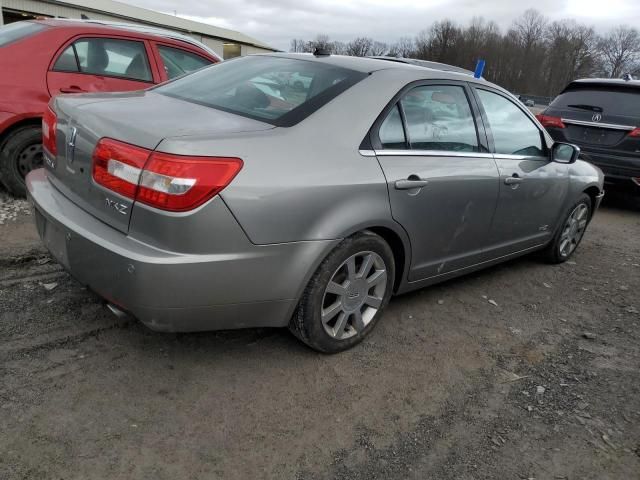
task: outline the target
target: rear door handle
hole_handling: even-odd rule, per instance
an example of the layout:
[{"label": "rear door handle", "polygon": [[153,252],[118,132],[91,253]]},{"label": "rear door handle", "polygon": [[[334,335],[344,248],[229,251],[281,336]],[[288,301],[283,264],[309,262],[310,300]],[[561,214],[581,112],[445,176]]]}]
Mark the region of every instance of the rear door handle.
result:
[{"label": "rear door handle", "polygon": [[522,183],[523,179],[518,176],[511,176],[513,177],[509,177],[505,178],[504,183],[508,185],[512,185]]},{"label": "rear door handle", "polygon": [[77,86],[72,85],[72,86],[67,87],[63,88],[60,88],[60,92],[63,93],[86,93],[86,90],[83,89]]},{"label": "rear door handle", "polygon": [[399,180],[395,182],[395,189],[400,190],[407,190],[425,187],[429,182],[425,180],[420,179],[417,175],[411,175],[405,180]]}]

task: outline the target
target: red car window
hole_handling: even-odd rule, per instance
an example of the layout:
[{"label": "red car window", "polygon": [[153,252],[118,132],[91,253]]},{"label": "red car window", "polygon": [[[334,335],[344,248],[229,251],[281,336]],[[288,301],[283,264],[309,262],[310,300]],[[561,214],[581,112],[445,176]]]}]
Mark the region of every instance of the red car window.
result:
[{"label": "red car window", "polygon": [[158,45],[158,49],[166,71],[168,79],[172,79],[199,69],[214,63],[208,59],[201,56],[185,50],[164,45]]},{"label": "red car window", "polygon": [[138,41],[108,38],[83,38],[76,41],[61,54],[54,64],[53,70],[61,72],[78,72],[96,75],[118,77],[149,82],[154,81],[144,43]]}]

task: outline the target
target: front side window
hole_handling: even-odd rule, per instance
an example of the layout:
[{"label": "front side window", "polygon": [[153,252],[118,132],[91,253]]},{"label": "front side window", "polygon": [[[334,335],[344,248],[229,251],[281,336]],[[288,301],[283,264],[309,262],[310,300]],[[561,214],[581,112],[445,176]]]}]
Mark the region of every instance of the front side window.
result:
[{"label": "front side window", "polygon": [[532,156],[545,156],[541,132],[525,113],[512,102],[503,96],[479,88],[477,91],[485,111],[493,137],[495,148],[495,153],[502,154],[510,154]]},{"label": "front side window", "polygon": [[159,44],[158,49],[160,54],[169,80],[200,69],[211,64],[213,62],[205,58],[181,49],[160,45]]},{"label": "front side window", "polygon": [[76,41],[64,51],[56,61],[53,70],[58,71],[73,71],[96,75],[122,77],[141,81],[152,82],[152,76],[144,43],[136,41],[101,38],[91,38]]},{"label": "front side window", "polygon": [[476,126],[468,100],[463,87],[443,85],[429,85],[417,87],[410,91],[402,98],[401,103],[405,115],[408,139],[411,149],[424,150],[444,151],[477,152],[479,148]]},{"label": "front side window", "polygon": [[329,64],[306,60],[269,56],[248,56],[226,61],[215,65],[156,88],[155,92],[210,107],[264,121],[281,126],[292,126],[365,77],[366,73],[359,72]]}]

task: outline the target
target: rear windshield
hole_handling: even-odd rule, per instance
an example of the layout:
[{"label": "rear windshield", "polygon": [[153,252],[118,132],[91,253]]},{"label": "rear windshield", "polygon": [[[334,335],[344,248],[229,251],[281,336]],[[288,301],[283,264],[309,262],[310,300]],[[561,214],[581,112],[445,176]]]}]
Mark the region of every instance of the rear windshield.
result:
[{"label": "rear windshield", "polygon": [[584,86],[582,87],[571,87],[560,95],[551,103],[551,107],[574,110],[587,110],[614,115],[640,118],[640,89],[636,89],[621,87],[610,87]]},{"label": "rear windshield", "polygon": [[0,27],[0,48],[10,43],[17,41],[35,33],[39,32],[47,28],[43,25],[35,23],[22,21]]},{"label": "rear windshield", "polygon": [[156,88],[155,92],[199,104],[263,121],[278,126],[291,126],[299,122],[366,76],[367,74],[312,61],[268,56],[248,56],[220,63]]}]

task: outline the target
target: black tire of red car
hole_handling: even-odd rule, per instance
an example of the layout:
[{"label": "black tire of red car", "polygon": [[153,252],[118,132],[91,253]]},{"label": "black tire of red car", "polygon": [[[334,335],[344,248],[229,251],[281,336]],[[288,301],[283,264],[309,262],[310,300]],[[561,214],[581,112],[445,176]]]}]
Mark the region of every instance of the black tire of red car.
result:
[{"label": "black tire of red car", "polygon": [[[309,282],[303,294],[296,311],[290,321],[289,326],[290,331],[299,339],[315,350],[325,353],[337,353],[348,349],[359,343],[374,329],[391,297],[394,284],[395,272],[395,266],[393,253],[385,240],[373,232],[364,231],[345,239],[324,259]],[[337,269],[349,258],[360,252],[374,252],[384,264],[386,275],[385,288],[381,303],[376,313],[363,330],[346,339],[337,339],[330,336],[325,330],[321,317],[325,292]]]},{"label": "black tire of red car", "polygon": [[0,147],[0,180],[9,193],[17,197],[26,197],[26,192],[25,177],[29,171],[42,166],[42,135],[41,126],[32,126],[23,127],[11,132]]},{"label": "black tire of red car", "polygon": [[[584,192],[579,198],[566,212],[559,227],[552,240],[549,244],[541,253],[542,258],[549,263],[556,264],[563,263],[570,259],[575,252],[584,236],[584,231],[588,227],[592,214],[592,205],[591,198]],[[569,254],[563,254],[561,250],[562,242],[564,241],[563,236],[568,222],[570,218],[576,211],[582,207],[586,207],[586,224],[575,244]]]}]

